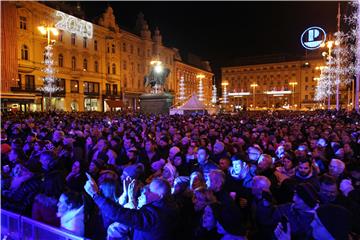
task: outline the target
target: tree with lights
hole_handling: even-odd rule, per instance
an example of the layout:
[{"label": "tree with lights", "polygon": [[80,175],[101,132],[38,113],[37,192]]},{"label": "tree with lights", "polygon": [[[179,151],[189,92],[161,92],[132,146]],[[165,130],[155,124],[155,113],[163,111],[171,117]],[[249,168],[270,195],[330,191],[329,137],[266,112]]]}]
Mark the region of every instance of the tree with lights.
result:
[{"label": "tree with lights", "polygon": [[215,84],[214,83],[212,90],[212,97],[211,102],[214,104],[218,103],[217,102],[217,89]]},{"label": "tree with lights", "polygon": [[44,84],[39,90],[45,93],[45,94],[49,94],[49,100],[47,103],[47,109],[50,110],[52,109],[52,98],[53,94],[57,92],[62,90],[62,88],[57,85],[57,79],[55,76],[55,70],[53,66],[54,65],[53,56],[53,46],[49,43],[45,48],[45,62],[44,60],[45,67],[42,71],[45,73],[45,77],[43,78]]},{"label": "tree with lights", "polygon": [[185,92],[185,81],[183,76],[181,76],[179,83],[179,99],[181,102],[185,100],[186,99]]},{"label": "tree with lights", "polygon": [[198,93],[198,97],[199,101],[204,101],[204,92],[202,79],[204,78],[204,75],[198,75],[197,78],[199,78]]}]

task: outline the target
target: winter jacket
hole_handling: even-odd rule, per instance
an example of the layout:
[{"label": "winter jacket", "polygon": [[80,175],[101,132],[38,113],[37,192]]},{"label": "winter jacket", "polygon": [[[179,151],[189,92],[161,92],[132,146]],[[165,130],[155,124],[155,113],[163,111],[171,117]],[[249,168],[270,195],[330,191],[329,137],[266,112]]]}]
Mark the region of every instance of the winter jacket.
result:
[{"label": "winter jacket", "polygon": [[52,197],[49,197],[43,194],[39,194],[37,195],[36,195],[32,209],[32,219],[57,227],[61,226],[60,225],[60,219],[56,216],[57,210],[57,204],[58,200]]},{"label": "winter jacket", "polygon": [[98,194],[93,197],[95,202],[105,216],[115,221],[126,225],[135,229],[133,239],[140,240],[160,240],[173,239],[175,238],[176,230],[178,223],[179,212],[176,203],[169,198],[165,198],[151,203],[142,207],[141,209],[127,209],[113,202]]}]

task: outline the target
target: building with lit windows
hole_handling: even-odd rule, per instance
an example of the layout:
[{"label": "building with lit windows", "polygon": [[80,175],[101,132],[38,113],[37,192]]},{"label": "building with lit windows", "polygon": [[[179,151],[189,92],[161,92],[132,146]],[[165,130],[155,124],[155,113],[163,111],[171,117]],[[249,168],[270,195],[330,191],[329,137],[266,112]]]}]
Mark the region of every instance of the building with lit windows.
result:
[{"label": "building with lit windows", "polygon": [[[87,20],[80,7],[71,7],[63,2],[49,2],[43,3],[27,1],[19,2],[2,2],[2,20],[1,32],[2,36],[1,99],[2,109],[17,109],[23,111],[37,111],[46,110],[46,102],[50,99],[48,95],[38,89],[43,86],[44,68],[44,49],[47,44],[47,37],[38,30],[39,25],[53,27],[62,22],[66,23],[57,36],[50,34],[51,42],[54,42],[53,49],[53,57],[57,84],[62,90],[55,93],[51,98],[52,104],[57,109],[68,111],[107,111],[127,108],[138,109],[140,95],[148,91],[144,85],[144,77],[150,72],[150,62],[155,59],[162,62],[163,66],[170,69],[165,89],[176,96],[178,87],[178,65],[188,66],[188,73],[194,75],[205,72],[204,70],[189,64],[175,56],[179,54],[177,49],[164,46],[159,28],[151,32],[143,15],[139,13],[134,32],[121,29],[116,21],[113,9],[108,7],[101,17],[91,22]],[[91,24],[91,37],[80,31],[82,24]],[[212,78],[211,69],[207,69],[207,78],[210,82]],[[206,88],[204,93],[210,95],[211,90]]]},{"label": "building with lit windows", "polygon": [[[305,58],[291,58],[283,56],[273,56],[262,58],[242,59],[243,64],[239,64],[232,66],[221,68],[222,82],[227,83],[227,95],[229,108],[240,109],[245,106],[248,108],[273,108],[310,109],[316,107],[320,107],[322,103],[315,102],[314,99],[317,83],[320,73],[319,67],[325,64],[324,59],[319,56],[308,56]],[[343,108],[346,108],[348,101],[348,93],[346,85],[341,91],[341,103]],[[331,99],[331,104],[335,105],[335,95]]]}]

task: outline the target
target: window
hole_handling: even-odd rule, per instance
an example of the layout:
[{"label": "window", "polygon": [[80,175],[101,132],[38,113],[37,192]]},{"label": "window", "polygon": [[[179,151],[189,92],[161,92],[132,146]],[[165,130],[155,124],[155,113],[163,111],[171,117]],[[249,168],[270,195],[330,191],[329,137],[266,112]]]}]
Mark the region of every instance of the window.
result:
[{"label": "window", "polygon": [[71,80],[70,83],[70,89],[71,93],[78,93],[79,91],[79,82],[76,80]]},{"label": "window", "polygon": [[35,90],[35,77],[32,75],[25,75],[25,89],[28,90]]},{"label": "window", "polygon": [[107,64],[107,73],[110,74],[110,64]]},{"label": "window", "polygon": [[137,48],[138,57],[139,56],[141,56],[141,53],[140,48]]},{"label": "window", "polygon": [[97,51],[98,49],[98,44],[97,40],[94,40],[94,50]]},{"label": "window", "polygon": [[91,94],[98,95],[99,93],[99,83],[91,82],[84,82],[84,94]]},{"label": "window", "polygon": [[20,88],[21,90],[22,86],[22,75],[20,74],[18,74],[18,80],[17,78],[18,88]]},{"label": "window", "polygon": [[26,30],[27,28],[26,21],[26,17],[22,16],[20,16],[20,29]]},{"label": "window", "polygon": [[112,64],[112,74],[116,74],[116,65],[114,64]]},{"label": "window", "polygon": [[308,82],[308,77],[305,77],[305,82]]},{"label": "window", "polygon": [[107,82],[106,87],[106,95],[111,95],[111,84],[108,84]]},{"label": "window", "polygon": [[88,69],[87,59],[84,59],[83,62],[83,70],[85,71],[89,70]]},{"label": "window", "polygon": [[130,53],[133,54],[133,52],[134,48],[133,50],[133,45],[130,45]]},{"label": "window", "polygon": [[110,48],[108,44],[107,47],[107,53],[110,53]]},{"label": "window", "polygon": [[29,60],[29,58],[28,47],[25,45],[23,45],[21,49],[21,59],[24,60]]},{"label": "window", "polygon": [[308,90],[308,86],[306,84],[305,88],[306,92]]},{"label": "window", "polygon": [[124,43],[123,42],[122,47],[123,52],[126,52],[126,43]]},{"label": "window", "polygon": [[127,68],[127,63],[124,59],[123,64],[123,69],[126,70]]},{"label": "window", "polygon": [[115,46],[116,45],[112,44],[112,53],[115,53]]},{"label": "window", "polygon": [[71,63],[72,69],[73,70],[77,69],[76,68],[76,59],[73,55]]},{"label": "window", "polygon": [[56,85],[61,89],[59,91],[61,92],[65,92],[65,79],[61,78],[59,78],[56,83]]},{"label": "window", "polygon": [[63,55],[61,54],[59,54],[58,59],[58,65],[59,67],[63,67]]},{"label": "window", "polygon": [[97,74],[99,70],[98,61],[95,61],[94,64],[94,69]]},{"label": "window", "polygon": [[71,36],[71,44],[74,45],[76,44],[76,34],[72,33]]},{"label": "window", "polygon": [[83,39],[83,48],[87,48],[87,39],[85,36]]},{"label": "window", "polygon": [[137,64],[137,67],[138,73],[142,73],[141,72],[140,64]]},{"label": "window", "polygon": [[128,76],[124,75],[124,78],[123,85],[125,89],[127,86],[127,77]]},{"label": "window", "polygon": [[113,84],[113,95],[117,95],[117,91],[118,89],[117,84]]},{"label": "window", "polygon": [[60,30],[59,33],[58,37],[58,41],[61,42],[63,41],[63,30]]},{"label": "window", "polygon": [[150,49],[148,49],[147,52],[147,57],[150,57]]},{"label": "window", "polygon": [[308,95],[305,95],[305,100],[308,100]]}]

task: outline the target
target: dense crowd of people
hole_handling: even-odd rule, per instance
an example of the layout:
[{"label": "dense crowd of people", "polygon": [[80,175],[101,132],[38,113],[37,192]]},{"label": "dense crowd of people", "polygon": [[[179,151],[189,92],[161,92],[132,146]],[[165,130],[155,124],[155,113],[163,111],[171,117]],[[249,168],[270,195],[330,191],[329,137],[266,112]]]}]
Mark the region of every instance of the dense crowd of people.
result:
[{"label": "dense crowd of people", "polygon": [[1,182],[2,208],[27,216],[39,221],[91,239],[225,239],[300,239],[339,240],[360,238],[360,115],[354,112],[333,112],[329,111],[295,112],[288,111],[272,112],[244,112],[233,115],[148,115],[137,113],[116,112],[109,113],[89,112],[77,113],[55,112],[33,113],[7,113],[2,115],[1,130]]}]

